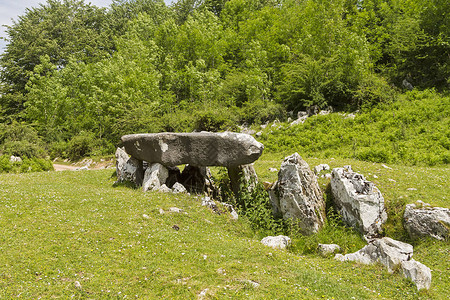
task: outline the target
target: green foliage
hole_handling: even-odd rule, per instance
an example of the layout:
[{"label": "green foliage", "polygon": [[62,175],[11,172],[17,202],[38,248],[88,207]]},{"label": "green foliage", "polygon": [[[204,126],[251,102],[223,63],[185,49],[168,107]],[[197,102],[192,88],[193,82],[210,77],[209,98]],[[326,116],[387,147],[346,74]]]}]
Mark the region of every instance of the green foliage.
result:
[{"label": "green foliage", "polygon": [[28,8],[23,15],[13,22],[12,26],[7,26],[8,43],[5,50],[0,59],[1,70],[1,79],[6,85],[3,91],[7,96],[8,100],[1,105],[11,114],[18,114],[23,109],[21,96],[26,93],[25,87],[35,67],[40,64],[40,57],[47,55],[52,63],[61,68],[67,65],[71,57],[78,61],[95,62],[98,58],[107,55],[112,46],[111,40],[105,33],[106,18],[103,10],[79,0],[67,0],[63,1],[49,0],[45,3],[35,8]]},{"label": "green foliage", "polygon": [[94,133],[82,131],[77,135],[73,137],[68,143],[63,143],[55,145],[54,151],[58,151],[62,145],[66,145],[65,151],[59,153],[61,157],[65,157],[66,154],[69,159],[75,161],[81,158],[89,156],[105,155],[114,151],[113,145],[107,144],[106,141],[97,139]]},{"label": "green foliage", "polygon": [[22,158],[27,157],[29,158],[34,157],[42,157],[45,155],[45,151],[43,143],[35,130],[30,126],[25,124],[21,124],[14,122],[9,125],[0,124],[0,152],[5,153],[3,154],[18,156]]},{"label": "green foliage", "polygon": [[47,159],[33,157],[28,159],[27,157],[23,158],[21,162],[11,162],[9,155],[0,155],[0,173],[20,173],[37,172],[48,171],[53,170],[53,165],[51,161]]},{"label": "green foliage", "polygon": [[449,86],[448,80],[450,75],[449,71],[448,56],[450,52],[449,12],[450,8],[448,1],[435,0],[419,1],[392,1],[370,0],[357,2],[358,9],[352,8],[347,16],[349,22],[355,31],[363,33],[369,41],[371,55],[377,69],[387,75],[395,85],[401,88],[405,79],[413,85],[423,88],[435,87],[441,90],[447,90]]},{"label": "green foliage", "polygon": [[217,107],[212,107],[207,110],[201,111],[197,113],[195,125],[195,129],[199,131],[210,131],[214,132],[228,130],[232,131],[236,129],[237,116],[230,110],[216,106]]},{"label": "green foliage", "polygon": [[246,187],[240,190],[245,191],[245,192],[240,193],[239,197],[236,201],[236,207],[240,215],[244,216],[249,222],[252,228],[260,233],[261,236],[274,235],[282,234],[287,232],[289,227],[289,222],[279,218],[274,218],[272,211],[272,206],[270,202],[269,196],[262,183],[258,183],[254,189],[250,192],[246,192]]},{"label": "green foliage", "polygon": [[307,156],[356,158],[367,161],[391,163],[403,163],[409,165],[437,165],[448,164],[449,159],[450,115],[450,97],[440,95],[433,91],[418,92],[414,91],[401,96],[397,101],[385,103],[356,115],[354,119],[338,113],[308,118],[304,124],[293,126],[282,126],[278,129],[271,128],[272,133],[262,135],[261,141],[265,146],[266,151],[275,152],[296,151]]},{"label": "green foliage", "polygon": [[[2,67],[2,82],[0,86],[0,119],[9,122],[17,120],[31,124],[47,144],[66,143],[83,131],[92,133],[109,147],[118,143],[121,135],[136,132],[211,130],[234,129],[239,123],[256,124],[276,119],[286,119],[288,112],[296,112],[312,106],[323,108],[331,106],[338,110],[371,109],[380,104],[392,105],[399,89],[391,87],[434,86],[439,90],[445,90],[448,79],[448,49],[447,2],[439,0],[427,0],[424,5],[412,0],[406,2],[373,0],[365,1],[291,1],[230,0],[226,1],[179,1],[168,7],[160,0],[114,1],[109,11],[96,8],[77,0],[63,1],[50,0],[44,5],[31,9],[7,30],[11,42],[0,60]],[[344,142],[352,145],[348,155],[374,161],[410,160],[438,164],[448,161],[448,151],[414,155],[406,152],[407,143],[396,142],[392,149],[381,149],[386,144],[402,140],[409,124],[383,124],[397,128],[384,136],[386,142],[375,144],[369,139],[341,134],[335,130],[319,134],[324,143],[312,143],[308,151],[332,151],[328,144]],[[287,136],[283,144],[308,144],[306,137],[291,142]],[[355,123],[362,130],[370,121],[361,119]],[[447,145],[447,137],[438,137],[440,145]],[[352,121],[339,122],[345,128]]]}]

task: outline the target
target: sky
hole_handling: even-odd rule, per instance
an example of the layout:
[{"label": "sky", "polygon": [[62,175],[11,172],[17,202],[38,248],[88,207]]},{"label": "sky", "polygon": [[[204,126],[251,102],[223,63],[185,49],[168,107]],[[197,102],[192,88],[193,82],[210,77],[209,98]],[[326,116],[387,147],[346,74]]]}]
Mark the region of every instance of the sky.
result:
[{"label": "sky", "polygon": [[[40,3],[46,3],[46,0],[0,0],[0,25],[8,25],[12,25],[12,19],[17,20],[19,15],[24,15],[26,8],[38,7]],[[112,0],[85,0],[84,2],[100,7],[105,7],[109,6],[112,2]],[[3,53],[4,47],[6,46],[6,42],[0,38],[0,53]],[[0,37],[6,37],[5,31],[3,26],[1,26],[0,31]],[[165,0],[166,4],[171,1]]]}]

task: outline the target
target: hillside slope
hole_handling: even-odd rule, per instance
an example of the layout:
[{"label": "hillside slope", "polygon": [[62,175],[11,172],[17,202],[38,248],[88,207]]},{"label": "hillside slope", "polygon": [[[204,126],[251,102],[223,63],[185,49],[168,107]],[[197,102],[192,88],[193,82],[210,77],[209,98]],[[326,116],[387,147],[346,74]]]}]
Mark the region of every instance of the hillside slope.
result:
[{"label": "hillside slope", "polygon": [[290,153],[294,149],[305,156],[329,158],[334,157],[353,158],[366,161],[390,163],[400,163],[406,165],[444,165],[450,163],[450,97],[440,95],[431,91],[414,91],[399,96],[399,99],[392,103],[387,103],[366,111],[356,114],[356,118],[350,118],[343,114],[335,113],[310,117],[302,124],[291,126],[287,123],[276,124],[263,130],[260,140],[269,152],[277,153],[281,152]]}]

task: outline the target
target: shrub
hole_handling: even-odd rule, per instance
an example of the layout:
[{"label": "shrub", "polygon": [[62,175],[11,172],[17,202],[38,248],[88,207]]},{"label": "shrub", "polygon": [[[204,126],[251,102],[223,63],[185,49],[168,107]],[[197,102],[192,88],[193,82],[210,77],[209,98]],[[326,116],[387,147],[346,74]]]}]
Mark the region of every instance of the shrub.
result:
[{"label": "shrub", "polygon": [[91,132],[82,131],[79,135],[74,136],[68,143],[67,153],[68,157],[72,160],[77,160],[83,157],[91,154],[97,143],[95,135]]},{"label": "shrub", "polygon": [[205,110],[198,113],[195,123],[195,129],[201,131],[211,131],[215,132],[223,130],[231,129],[232,130],[236,128],[237,117],[230,109],[220,108],[215,108],[213,109]]},{"label": "shrub", "polygon": [[15,163],[10,162],[10,157],[7,155],[2,155],[0,158],[0,173],[18,173],[35,172],[48,171],[53,170],[53,166],[52,162],[48,159],[38,158],[35,157],[31,158],[23,158],[22,162],[13,162]]},{"label": "shrub", "polygon": [[22,158],[27,157],[44,157],[46,153],[44,149],[43,142],[39,137],[37,133],[31,126],[17,123],[18,122],[14,122],[8,125],[0,125],[0,149],[4,154],[18,156]]}]

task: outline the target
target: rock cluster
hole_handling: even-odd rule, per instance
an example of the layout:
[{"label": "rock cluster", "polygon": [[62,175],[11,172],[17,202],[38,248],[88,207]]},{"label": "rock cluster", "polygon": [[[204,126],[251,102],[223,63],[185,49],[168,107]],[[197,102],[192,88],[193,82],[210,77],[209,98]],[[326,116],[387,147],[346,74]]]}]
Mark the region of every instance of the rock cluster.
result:
[{"label": "rock cluster", "polygon": [[397,267],[400,267],[405,277],[410,278],[416,285],[418,289],[429,289],[431,284],[431,270],[423,264],[412,259],[413,253],[413,247],[409,244],[384,237],[384,238],[372,240],[369,244],[358,251],[357,252],[344,255],[340,254],[336,254],[335,259],[342,261],[353,261],[365,264],[370,264],[379,263],[387,268],[388,272],[392,273]]},{"label": "rock cluster", "polygon": [[290,124],[291,126],[295,125],[302,124],[310,117],[316,115],[327,115],[331,113],[332,113],[333,109],[331,107],[327,110],[320,110],[319,107],[315,106],[313,106],[307,109],[307,111],[299,111],[297,114],[297,119],[291,122]]},{"label": "rock cluster", "polygon": [[283,218],[291,218],[297,223],[302,234],[309,235],[318,232],[324,224],[325,214],[325,203],[316,178],[306,162],[302,159],[298,153],[294,153],[293,155],[286,157],[282,163],[278,176],[278,181],[274,184],[269,192],[269,195],[274,214],[283,216]]},{"label": "rock cluster", "polygon": [[363,175],[353,172],[350,166],[332,169],[331,189],[334,199],[334,203],[346,224],[360,231],[364,236],[368,240],[379,236],[382,231],[382,225],[387,220],[387,216],[384,205],[384,199],[380,191],[376,188],[372,182],[366,180]]},{"label": "rock cluster", "polygon": [[[251,163],[261,156],[264,147],[251,136],[246,134],[228,132],[220,133],[201,132],[199,133],[174,133],[140,134],[126,135],[121,138],[125,149],[119,148],[116,152],[116,163],[118,182],[131,182],[138,186],[142,186],[144,191],[154,190],[178,193],[182,192],[205,193],[212,195],[216,192],[208,166],[224,166],[228,168],[233,189],[238,194],[243,182],[248,190],[254,189],[257,179],[256,174]],[[181,173],[177,165],[187,164]]]},{"label": "rock cluster", "polygon": [[404,214],[404,222],[405,228],[412,239],[415,239],[429,236],[438,240],[444,240],[449,238],[450,226],[450,208],[433,207],[429,204],[418,200],[415,204],[407,204]]}]

